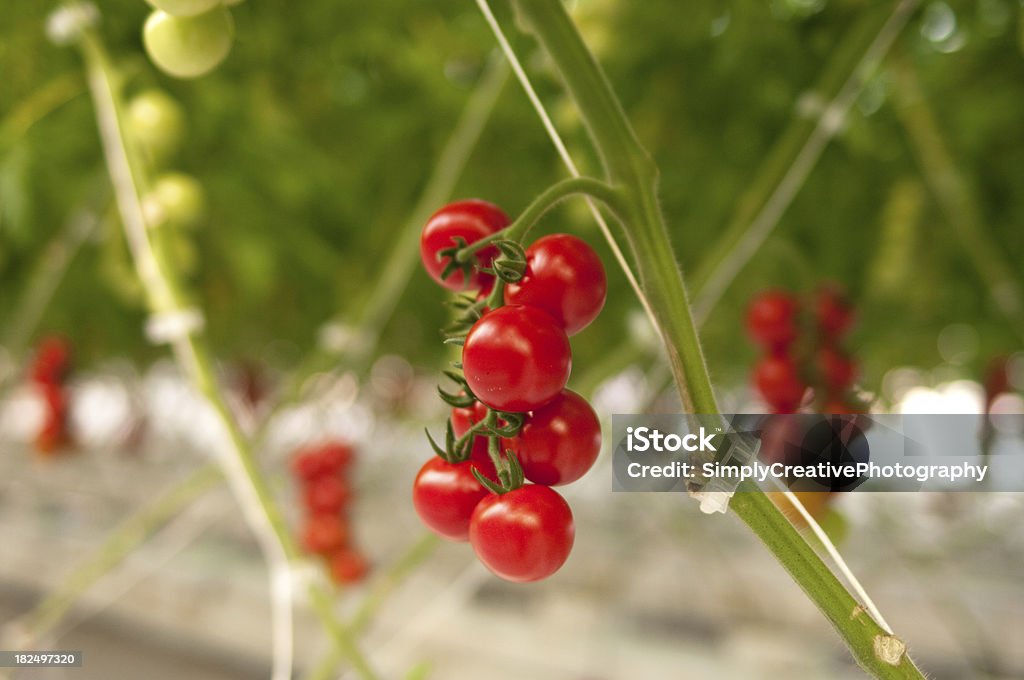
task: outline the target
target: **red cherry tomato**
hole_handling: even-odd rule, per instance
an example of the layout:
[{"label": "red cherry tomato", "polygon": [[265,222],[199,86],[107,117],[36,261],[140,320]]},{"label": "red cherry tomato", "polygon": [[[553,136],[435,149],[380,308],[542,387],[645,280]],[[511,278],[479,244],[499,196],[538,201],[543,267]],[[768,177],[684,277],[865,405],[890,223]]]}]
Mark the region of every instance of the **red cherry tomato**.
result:
[{"label": "red cherry tomato", "polygon": [[798,305],[796,299],[786,291],[770,290],[760,294],[752,300],[748,308],[746,323],[749,334],[758,343],[773,351],[785,350],[797,337],[797,327],[796,320]]},{"label": "red cherry tomato", "polygon": [[510,448],[515,452],[527,479],[537,484],[552,486],[568,484],[581,478],[593,465],[600,451],[601,443],[601,432],[600,421],[588,402],[583,397],[569,390],[564,390],[558,397],[526,417],[518,436],[502,441],[503,448]]},{"label": "red cherry tomato", "polygon": [[351,498],[351,489],[347,483],[337,476],[321,476],[308,482],[304,490],[304,501],[310,512],[314,514],[324,514],[337,513],[348,504]]},{"label": "red cherry tomato", "polygon": [[762,359],[756,366],[754,372],[754,383],[764,398],[773,408],[776,413],[791,413],[796,411],[802,400],[805,389],[805,385],[800,378],[796,365],[791,359],[773,356],[769,356]]},{"label": "red cherry tomato", "polygon": [[417,513],[425,525],[439,535],[450,540],[468,541],[470,521],[474,508],[482,499],[490,494],[476,479],[471,472],[476,462],[468,461],[452,464],[434,456],[423,465],[413,482],[413,503]]},{"label": "red cherry tomato", "polygon": [[469,387],[479,400],[494,409],[512,412],[527,412],[540,407],[558,395],[565,386],[571,370],[571,353],[567,336],[557,322],[547,313],[535,307],[520,305],[507,305],[491,312],[476,322],[467,334],[462,355],[463,370]]},{"label": "red cherry tomato", "polygon": [[540,580],[553,574],[566,562],[574,541],[574,525],[572,513],[566,501],[555,491],[548,487],[539,485],[528,485],[500,495],[489,495],[478,504],[472,515],[469,532],[470,543],[481,562],[500,577],[513,582],[528,582]]},{"label": "red cherry tomato", "polygon": [[[471,199],[448,204],[433,215],[426,224],[421,234],[420,253],[423,265],[429,275],[438,283],[449,290],[458,291],[467,288],[475,289],[483,287],[491,280],[491,276],[475,271],[469,281],[464,280],[463,272],[456,270],[443,280],[440,276],[450,258],[440,257],[440,251],[456,246],[455,238],[460,237],[470,244],[500,230],[509,224],[509,219],[501,209],[486,201]],[[477,265],[486,268],[498,252],[496,248],[487,246],[476,253]]]},{"label": "red cherry tomato", "polygon": [[855,380],[857,376],[857,368],[855,363],[847,356],[838,350],[827,346],[819,349],[816,356],[816,367],[822,383],[830,392],[838,392],[850,386]]},{"label": "red cherry tomato", "polygon": [[827,339],[837,339],[847,332],[852,326],[855,320],[853,308],[837,286],[832,285],[821,288],[815,295],[815,317],[820,333]]},{"label": "red cherry tomato", "polygon": [[349,528],[347,522],[337,514],[317,514],[308,517],[302,536],[302,544],[308,552],[316,554],[325,554],[347,545],[349,538]]},{"label": "red cherry tomato", "polygon": [[31,370],[31,380],[39,384],[58,384],[66,378],[71,363],[71,352],[70,345],[63,339],[56,337],[46,337],[40,343]]},{"label": "red cherry tomato", "polygon": [[600,257],[586,242],[569,234],[553,234],[539,239],[526,249],[527,268],[521,281],[506,286],[504,293],[506,303],[536,306],[550,313],[563,327],[569,336],[576,334],[592,322],[604,306],[607,290],[606,276]]},{"label": "red cherry tomato", "polygon": [[310,481],[318,478],[337,474],[345,467],[351,463],[354,455],[352,448],[346,444],[339,442],[327,442],[306,447],[300,450],[295,456],[292,462],[292,470],[294,475],[303,480]]},{"label": "red cherry tomato", "polygon": [[335,552],[329,556],[330,573],[333,581],[338,584],[343,585],[358,583],[364,579],[369,570],[368,562],[359,552],[346,548]]}]

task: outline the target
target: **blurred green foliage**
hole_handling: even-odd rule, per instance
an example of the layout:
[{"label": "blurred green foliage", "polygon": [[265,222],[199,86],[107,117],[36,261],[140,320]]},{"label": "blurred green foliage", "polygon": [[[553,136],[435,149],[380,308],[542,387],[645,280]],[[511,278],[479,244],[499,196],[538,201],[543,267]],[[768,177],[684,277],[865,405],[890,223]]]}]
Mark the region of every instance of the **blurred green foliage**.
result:
[{"label": "blurred green foliage", "polygon": [[[179,101],[187,114],[187,141],[171,167],[196,176],[205,187],[210,212],[196,237],[201,262],[193,283],[208,312],[210,334],[220,357],[265,356],[287,364],[312,347],[320,323],[364,297],[428,176],[495,42],[473,3],[249,0],[233,8],[238,38],[225,64],[196,81],[176,81],[156,71],[141,49],[140,30],[149,8],[142,0],[103,0],[101,31],[125,76],[127,95],[157,86]],[[793,0],[681,3],[665,0],[580,0],[575,14],[644,141],[663,169],[662,198],[684,270],[694,270],[731,218],[776,141],[793,125],[811,125],[802,112],[813,109],[813,90],[830,63],[844,80],[872,33],[848,56],[836,52],[867,12],[884,19],[891,4],[850,0]],[[926,184],[894,101],[893,82],[884,67],[867,84],[842,132],[833,140],[773,235],[712,314],[703,334],[714,377],[728,383],[744,380],[754,353],[742,332],[743,307],[754,292],[771,285],[809,292],[818,281],[839,280],[860,304],[862,322],[853,342],[867,364],[869,382],[895,363],[931,366],[939,362],[935,336],[955,321],[976,326],[981,343],[974,367],[1021,344],[992,307],[980,279]],[[103,162],[78,54],[45,39],[44,22],[54,3],[0,0],[0,122],[42,89],[60,81],[79,93],[22,134],[0,135],[0,329],[7,325],[41,252],[82,205],[96,205],[109,223],[79,255],[43,319],[41,330],[66,332],[89,361],[122,354],[145,360],[156,352],[141,340],[143,311],[129,281],[110,272],[125,257],[109,195],[102,185]],[[902,34],[895,49],[914,65],[952,158],[981,212],[985,228],[1020,278],[1024,278],[1024,89],[1019,3],[1009,0],[926,2]],[[457,196],[482,196],[515,212],[565,172],[518,86],[508,86],[460,182]],[[604,253],[613,277],[609,304],[601,319],[573,342],[579,372],[621,338],[635,301],[580,202],[545,220],[541,229],[581,232]],[[418,271],[385,335],[383,349],[423,362],[438,361],[443,352],[438,331],[446,315],[440,292]],[[578,118],[541,57],[523,40],[525,63],[583,167],[596,168]]]}]

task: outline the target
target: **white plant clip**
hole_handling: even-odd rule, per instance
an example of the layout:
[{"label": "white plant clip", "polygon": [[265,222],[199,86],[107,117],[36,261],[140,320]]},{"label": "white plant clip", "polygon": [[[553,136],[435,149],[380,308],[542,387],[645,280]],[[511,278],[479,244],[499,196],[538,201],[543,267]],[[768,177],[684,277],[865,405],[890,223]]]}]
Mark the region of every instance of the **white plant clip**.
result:
[{"label": "white plant clip", "polygon": [[154,313],[148,319],[145,326],[145,333],[148,340],[154,344],[163,344],[174,343],[202,330],[205,326],[205,318],[202,312],[194,306]]}]

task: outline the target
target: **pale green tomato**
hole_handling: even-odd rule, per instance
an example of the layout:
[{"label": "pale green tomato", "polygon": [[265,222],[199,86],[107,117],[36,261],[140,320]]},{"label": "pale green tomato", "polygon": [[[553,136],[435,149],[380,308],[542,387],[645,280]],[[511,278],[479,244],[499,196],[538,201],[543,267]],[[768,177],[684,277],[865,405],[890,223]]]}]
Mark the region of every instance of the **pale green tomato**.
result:
[{"label": "pale green tomato", "polygon": [[206,202],[202,185],[192,176],[182,173],[168,173],[158,177],[144,199],[143,206],[147,223],[152,227],[167,225],[178,227],[193,228],[201,222],[206,212]]},{"label": "pale green tomato", "polygon": [[143,34],[144,45],[151,59],[160,69],[173,76],[184,78],[198,77],[210,71],[224,60],[230,50],[234,34],[233,18],[225,7],[219,6],[208,12],[194,17],[175,17],[161,10],[153,11],[145,23]]},{"label": "pale green tomato", "polygon": [[208,11],[221,4],[221,0],[145,0],[148,4],[171,15],[181,17],[188,17],[197,15]]},{"label": "pale green tomato", "polygon": [[153,164],[158,165],[172,157],[180,147],[185,131],[185,123],[183,111],[176,101],[164,92],[155,89],[145,91],[132,98],[128,104],[126,114],[128,130],[142,151]]}]

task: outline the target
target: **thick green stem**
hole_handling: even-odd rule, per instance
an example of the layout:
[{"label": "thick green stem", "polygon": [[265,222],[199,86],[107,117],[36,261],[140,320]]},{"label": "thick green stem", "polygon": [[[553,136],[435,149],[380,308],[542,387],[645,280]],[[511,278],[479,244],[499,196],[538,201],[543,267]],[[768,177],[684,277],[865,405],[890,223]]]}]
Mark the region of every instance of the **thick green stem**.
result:
[{"label": "thick green stem", "polygon": [[551,186],[534,199],[510,225],[501,230],[461,248],[456,256],[456,260],[460,262],[470,261],[476,251],[495,241],[504,239],[516,241],[521,241],[532,227],[548,212],[565,199],[574,195],[582,195],[594,198],[605,204],[608,208],[617,213],[624,209],[623,196],[618,190],[602,181],[587,177],[577,177],[562,180]]},{"label": "thick green stem", "polygon": [[717,413],[717,408],[683,283],[657,199],[658,172],[651,157],[638,140],[607,80],[560,3],[543,0],[517,0],[516,6],[525,23],[552,58],[577,106],[602,159],[609,182],[625,195],[616,214],[625,226],[624,234],[638,263],[642,260],[647,265],[639,268],[639,282],[663,337],[683,403],[688,410],[709,414]]},{"label": "thick green stem", "polygon": [[[587,49],[562,4],[548,0],[514,0],[521,17],[553,61],[577,105],[605,165],[608,179],[627,194],[628,210],[620,217],[625,235],[633,250],[640,282],[662,334],[685,407],[698,413],[718,413],[689,306],[680,270],[675,260],[657,199],[657,172],[648,154],[642,149],[605,77]],[[833,625],[864,669],[880,678],[923,678],[906,654],[904,644],[894,636],[887,634],[855,600],[783,515],[754,484],[745,484],[733,498],[730,507],[761,539]]]}]

